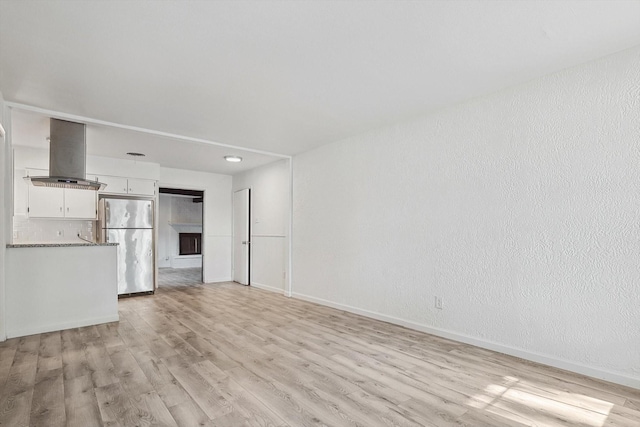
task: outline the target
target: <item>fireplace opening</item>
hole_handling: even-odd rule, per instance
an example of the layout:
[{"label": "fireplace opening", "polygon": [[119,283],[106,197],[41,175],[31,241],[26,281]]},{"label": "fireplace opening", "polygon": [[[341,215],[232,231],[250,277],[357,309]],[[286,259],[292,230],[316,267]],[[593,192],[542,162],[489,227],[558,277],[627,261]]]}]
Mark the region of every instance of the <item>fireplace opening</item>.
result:
[{"label": "fireplace opening", "polygon": [[179,255],[201,255],[202,241],[201,233],[179,233]]}]

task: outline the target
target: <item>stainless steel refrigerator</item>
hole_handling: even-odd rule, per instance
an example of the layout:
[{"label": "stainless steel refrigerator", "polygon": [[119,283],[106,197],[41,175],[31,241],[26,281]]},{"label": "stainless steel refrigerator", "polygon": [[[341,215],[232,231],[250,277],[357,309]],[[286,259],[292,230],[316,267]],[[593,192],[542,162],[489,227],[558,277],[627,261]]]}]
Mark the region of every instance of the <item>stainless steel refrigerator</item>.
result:
[{"label": "stainless steel refrigerator", "polygon": [[118,295],[123,295],[153,292],[155,271],[154,258],[154,237],[153,200],[134,199],[102,198],[99,202],[99,233],[102,242],[111,243],[118,243]]}]

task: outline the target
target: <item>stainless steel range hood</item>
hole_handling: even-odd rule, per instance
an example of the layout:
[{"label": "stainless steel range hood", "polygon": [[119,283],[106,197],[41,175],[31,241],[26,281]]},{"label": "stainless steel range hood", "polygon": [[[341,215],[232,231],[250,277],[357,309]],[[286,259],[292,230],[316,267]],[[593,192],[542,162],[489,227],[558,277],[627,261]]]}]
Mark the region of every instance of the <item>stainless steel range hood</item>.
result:
[{"label": "stainless steel range hood", "polygon": [[97,191],[105,188],[106,184],[95,181],[86,180],[86,128],[85,124],[50,118],[50,137],[49,176],[31,177],[25,177],[32,185],[39,186],[80,189]]}]

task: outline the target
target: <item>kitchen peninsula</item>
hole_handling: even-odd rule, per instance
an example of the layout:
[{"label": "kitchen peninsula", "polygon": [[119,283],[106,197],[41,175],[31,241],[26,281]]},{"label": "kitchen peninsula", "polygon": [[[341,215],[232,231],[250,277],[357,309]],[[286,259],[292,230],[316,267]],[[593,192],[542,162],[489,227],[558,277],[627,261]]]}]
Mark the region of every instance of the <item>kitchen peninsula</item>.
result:
[{"label": "kitchen peninsula", "polygon": [[12,302],[6,306],[6,333],[9,338],[110,322],[118,320],[117,291],[117,244],[63,243],[35,244],[8,244],[6,252],[6,300]]}]

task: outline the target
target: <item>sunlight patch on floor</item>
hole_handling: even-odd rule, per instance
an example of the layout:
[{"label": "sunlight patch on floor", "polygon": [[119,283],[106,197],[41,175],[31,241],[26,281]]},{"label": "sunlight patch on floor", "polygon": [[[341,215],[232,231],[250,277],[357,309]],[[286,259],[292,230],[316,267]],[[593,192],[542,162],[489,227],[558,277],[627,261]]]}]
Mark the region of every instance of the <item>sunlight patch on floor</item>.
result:
[{"label": "sunlight patch on floor", "polygon": [[544,425],[561,422],[570,423],[579,423],[586,426],[603,427],[614,404],[613,403],[582,394],[570,393],[511,377],[504,377],[504,384],[490,384],[480,393],[473,396],[467,401],[467,405],[499,416],[514,421],[522,423],[537,423]]},{"label": "sunlight patch on floor", "polygon": [[484,389],[484,393],[472,396],[466,403],[467,405],[481,410],[484,409],[498,399],[507,391],[519,381],[519,379],[512,377],[503,377],[505,380],[505,384],[500,385],[496,384],[490,384]]}]

